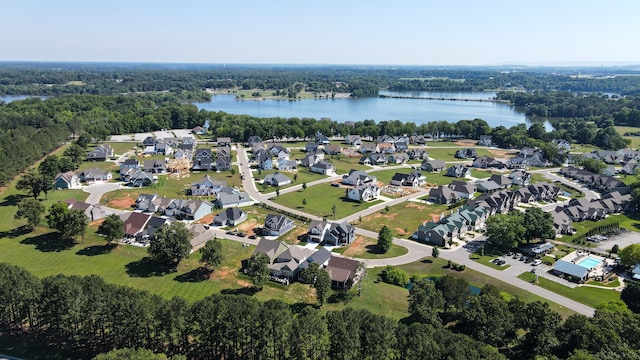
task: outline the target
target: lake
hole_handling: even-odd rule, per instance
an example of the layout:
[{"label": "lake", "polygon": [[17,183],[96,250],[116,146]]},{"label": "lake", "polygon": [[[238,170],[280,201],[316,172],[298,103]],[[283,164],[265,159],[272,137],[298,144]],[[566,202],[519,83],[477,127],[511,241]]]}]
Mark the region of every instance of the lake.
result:
[{"label": "lake", "polygon": [[[492,127],[502,126],[509,127],[522,123],[530,123],[523,111],[502,103],[490,102],[413,99],[383,98],[378,97],[354,99],[348,98],[326,99],[307,99],[291,101],[287,100],[236,100],[235,95],[227,94],[213,95],[211,101],[194,103],[198,108],[213,111],[222,111],[232,114],[245,114],[258,117],[269,117],[328,118],[340,122],[372,119],[377,122],[388,120],[412,121],[418,124],[442,120],[450,122],[456,122],[463,119],[470,120],[477,118],[483,119]],[[490,99],[496,96],[496,92],[397,92],[381,91],[380,95],[389,95],[470,99]],[[551,127],[547,122],[545,125],[549,131]]]},{"label": "lake", "polygon": [[[37,96],[23,95],[0,95],[0,101],[4,101],[5,103],[9,103],[13,101],[26,99],[28,98],[35,97]],[[44,98],[46,97],[42,97],[40,98]]]}]

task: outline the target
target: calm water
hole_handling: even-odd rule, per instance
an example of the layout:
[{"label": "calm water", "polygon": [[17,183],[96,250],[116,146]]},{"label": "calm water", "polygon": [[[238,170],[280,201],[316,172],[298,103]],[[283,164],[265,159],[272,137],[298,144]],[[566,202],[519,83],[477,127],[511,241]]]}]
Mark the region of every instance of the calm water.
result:
[{"label": "calm water", "polygon": [[13,101],[26,99],[27,98],[33,97],[34,96],[24,95],[0,95],[0,101],[4,101],[5,103],[9,103]]},{"label": "calm water", "polygon": [[[319,119],[326,118],[341,122],[348,121],[361,121],[367,119],[372,119],[377,121],[392,120],[411,121],[418,124],[433,121],[443,120],[453,122],[465,119],[469,120],[480,118],[486,121],[490,126],[494,127],[502,125],[508,127],[521,123],[529,123],[523,112],[502,103],[471,101],[434,100],[412,99],[374,98],[352,99],[313,99],[292,101],[286,100],[236,100],[234,95],[212,95],[212,101],[195,103],[198,108],[215,111],[222,111],[233,114],[246,114],[258,117],[295,117],[302,118],[307,117]],[[489,99],[495,96],[495,92],[453,92],[449,93],[435,92],[381,92],[381,94],[388,94],[410,96],[476,99]]]}]

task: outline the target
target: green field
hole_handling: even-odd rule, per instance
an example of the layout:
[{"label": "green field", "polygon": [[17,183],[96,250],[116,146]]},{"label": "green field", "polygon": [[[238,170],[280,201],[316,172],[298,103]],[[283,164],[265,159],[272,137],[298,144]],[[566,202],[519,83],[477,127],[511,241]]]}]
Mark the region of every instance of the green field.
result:
[{"label": "green field", "polygon": [[336,174],[348,174],[351,169],[358,170],[366,170],[372,168],[366,165],[359,164],[359,157],[336,156],[332,156],[326,160],[333,164],[336,169]]},{"label": "green field", "polygon": [[620,134],[623,138],[628,139],[631,141],[630,147],[633,148],[640,148],[640,136],[622,136],[626,133],[635,132],[640,132],[640,128],[635,127],[623,126],[615,126],[616,131]]},{"label": "green field", "polygon": [[355,222],[356,226],[372,231],[378,232],[386,224],[390,229],[394,237],[408,238],[422,223],[436,219],[444,212],[447,212],[445,205],[429,205],[413,202],[404,202],[394,206],[390,207],[389,212],[381,211],[363,217],[361,222]]},{"label": "green field", "polygon": [[501,266],[493,263],[491,261],[500,256],[504,255],[504,252],[498,248],[495,247],[490,244],[484,245],[484,250],[479,249],[474,253],[469,255],[469,258],[479,263],[497,270],[504,270],[508,269],[511,265],[507,264]]},{"label": "green field", "polygon": [[[446,162],[453,162],[466,161],[463,159],[455,158],[455,154],[457,150],[464,147],[452,148],[445,148],[429,147],[427,150],[430,157],[435,159],[442,160]],[[494,156],[485,148],[479,147],[481,148],[471,147],[476,150],[478,156]],[[472,161],[474,159],[467,159],[468,161]]]},{"label": "green field", "polygon": [[332,208],[334,204],[336,207],[335,219],[339,219],[357,212],[361,211],[381,202],[380,200],[367,203],[361,203],[349,201],[344,199],[346,188],[331,186],[327,183],[308,187],[307,189],[295,191],[272,198],[270,200],[291,208],[303,209],[303,199],[307,199],[307,205],[304,206],[304,211],[310,214],[330,219],[334,219]]},{"label": "green field", "polygon": [[[134,151],[137,149],[142,149],[136,146],[142,146],[142,143],[133,141],[131,142],[105,142],[114,149],[114,154],[117,155],[121,155],[127,152]],[[90,146],[88,150],[90,151],[93,148]]]},{"label": "green field", "polygon": [[[591,221],[573,222],[572,226],[576,229],[576,233],[572,235],[564,235],[560,238],[558,240],[566,242],[573,242],[578,237],[586,233],[595,227],[617,222],[621,228],[637,232],[640,227],[640,217],[624,214],[614,214],[616,215],[611,215],[602,220],[596,221]],[[593,246],[591,242],[587,242],[587,246]]]},{"label": "green field", "polygon": [[[573,300],[595,308],[599,305],[605,304],[609,302],[620,302],[620,293],[614,290],[601,289],[592,287],[579,286],[573,289],[548,279],[541,277],[539,277],[537,285]],[[535,280],[535,274],[528,272],[526,272],[519,275],[518,278],[533,283]]]},{"label": "green field", "polygon": [[398,245],[392,244],[391,248],[384,254],[377,246],[377,239],[361,236],[357,236],[356,240],[351,245],[342,247],[337,249],[334,249],[333,252],[356,258],[365,259],[381,259],[397,257],[408,253],[408,249]]}]

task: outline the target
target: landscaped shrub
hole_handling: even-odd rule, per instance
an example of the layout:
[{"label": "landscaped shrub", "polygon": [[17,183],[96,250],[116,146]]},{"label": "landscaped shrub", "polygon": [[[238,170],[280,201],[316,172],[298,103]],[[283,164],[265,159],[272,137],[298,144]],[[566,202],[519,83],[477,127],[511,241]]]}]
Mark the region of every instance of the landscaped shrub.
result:
[{"label": "landscaped shrub", "polygon": [[407,272],[401,269],[397,269],[389,265],[381,272],[382,281],[387,283],[404,287],[409,283],[409,277]]}]

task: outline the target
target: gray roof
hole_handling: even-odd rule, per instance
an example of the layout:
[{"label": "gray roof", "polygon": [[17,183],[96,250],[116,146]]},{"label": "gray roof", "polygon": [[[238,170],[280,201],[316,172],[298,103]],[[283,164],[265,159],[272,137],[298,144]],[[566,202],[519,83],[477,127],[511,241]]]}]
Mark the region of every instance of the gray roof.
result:
[{"label": "gray roof", "polygon": [[588,269],[584,267],[562,260],[558,260],[555,264],[554,269],[556,271],[580,278],[585,278],[588,273]]},{"label": "gray roof", "polygon": [[221,212],[216,215],[215,218],[216,221],[225,222],[229,220],[235,221],[239,219],[244,215],[244,211],[243,211],[238,208],[234,207],[229,207],[231,208],[227,208]]}]

